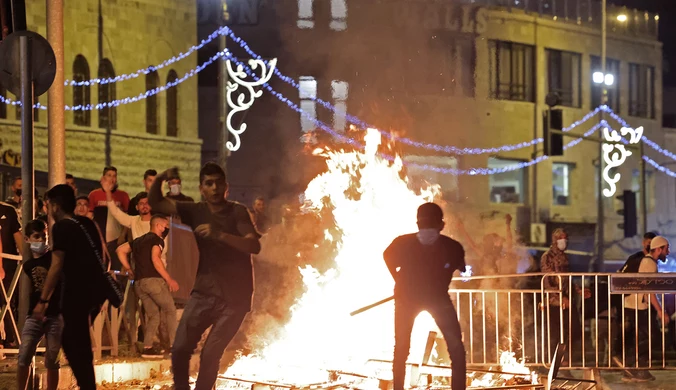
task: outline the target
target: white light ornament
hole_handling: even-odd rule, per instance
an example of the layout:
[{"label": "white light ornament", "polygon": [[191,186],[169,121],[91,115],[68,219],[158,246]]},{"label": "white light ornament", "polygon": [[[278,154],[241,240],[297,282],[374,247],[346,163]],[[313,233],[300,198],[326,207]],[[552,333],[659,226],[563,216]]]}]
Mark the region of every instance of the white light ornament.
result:
[{"label": "white light ornament", "polygon": [[[259,59],[250,59],[248,62],[249,67],[254,71],[260,67],[261,73],[260,77],[253,77],[255,81],[244,81],[250,75],[245,71],[242,64],[238,63],[236,69],[233,69],[233,61],[229,60],[226,61],[227,69],[229,80],[227,84],[227,104],[230,109],[226,119],[226,125],[228,130],[234,137],[234,144],[230,140],[225,144],[229,151],[237,151],[241,145],[240,135],[247,129],[247,123],[241,123],[238,128],[234,128],[232,121],[235,114],[248,110],[253,105],[254,101],[262,95],[262,90],[255,91],[254,88],[259,87],[269,82],[276,68],[277,58],[266,61]],[[246,90],[239,92],[235,102],[233,99],[233,95],[241,86]]]},{"label": "white light ornament", "polygon": [[636,144],[641,141],[643,133],[643,126],[635,129],[624,127],[620,131],[621,135],[615,130],[610,131],[606,126],[603,131],[604,139],[607,143],[603,143],[602,147],[603,153],[603,158],[606,165],[603,171],[603,178],[609,187],[602,190],[605,197],[613,197],[617,189],[616,184],[620,181],[621,175],[616,173],[610,178],[610,170],[621,166],[632,153],[631,151],[627,150],[623,144],[617,144],[625,137],[629,135],[628,144]]}]

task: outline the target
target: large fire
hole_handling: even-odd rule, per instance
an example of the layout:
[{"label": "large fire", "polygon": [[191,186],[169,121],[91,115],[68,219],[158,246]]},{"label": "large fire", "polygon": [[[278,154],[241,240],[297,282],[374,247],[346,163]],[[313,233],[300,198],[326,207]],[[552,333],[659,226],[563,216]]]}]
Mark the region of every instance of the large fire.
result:
[{"label": "large fire", "polygon": [[[319,211],[326,205],[330,206],[340,237],[333,237],[331,232],[325,231],[326,239],[339,241],[338,253],[335,259],[336,267],[322,274],[310,266],[300,269],[306,290],[293,307],[291,319],[276,339],[272,339],[264,349],[239,359],[227,371],[228,376],[301,384],[323,382],[327,380],[327,369],[369,374],[365,367],[369,359],[391,359],[394,340],[393,329],[393,305],[390,303],[353,317],[348,314],[353,310],[392,295],[393,281],[382,259],[382,253],[396,236],[416,231],[415,212],[418,206],[440,194],[438,185],[423,189],[418,194],[409,188],[407,181],[401,178],[402,162],[399,158],[393,163],[380,158],[377,152],[382,138],[377,131],[369,129],[365,137],[366,148],[364,152],[349,152],[325,150],[327,171],[312,180],[305,191],[306,207]],[[423,337],[412,337],[423,344],[433,324],[429,315],[421,315],[414,330]],[[412,357],[423,346],[413,344]]]},{"label": "large fire", "polygon": [[[337,249],[334,268],[322,273],[309,265],[300,268],[305,291],[292,308],[291,318],[281,331],[270,336],[264,347],[238,359],[227,371],[226,376],[267,383],[294,384],[298,386],[327,382],[332,372],[358,373],[367,377],[385,379],[391,378],[391,367],[386,364],[374,364],[373,360],[391,360],[394,345],[393,306],[390,302],[355,316],[349,316],[351,311],[391,295],[393,288],[393,281],[382,259],[382,252],[396,236],[417,231],[415,216],[418,206],[435,198],[440,192],[439,186],[433,185],[414,191],[401,174],[403,164],[400,158],[391,163],[377,155],[382,136],[375,130],[369,129],[365,136],[365,152],[351,152],[317,149],[313,152],[326,157],[326,171],[312,180],[305,191],[305,209],[318,213],[328,207],[335,222],[335,228],[324,231],[324,239],[336,243]],[[421,362],[428,333],[436,327],[429,313],[421,313],[413,330],[410,361]],[[476,385],[490,381],[488,377],[475,378]],[[515,373],[529,373],[520,368]]]}]

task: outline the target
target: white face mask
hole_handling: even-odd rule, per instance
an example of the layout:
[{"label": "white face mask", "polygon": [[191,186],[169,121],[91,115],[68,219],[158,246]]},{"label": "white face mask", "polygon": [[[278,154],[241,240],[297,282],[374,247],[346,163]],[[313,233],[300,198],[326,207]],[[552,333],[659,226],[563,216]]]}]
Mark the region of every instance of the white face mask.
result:
[{"label": "white face mask", "polygon": [[31,251],[37,255],[42,255],[47,252],[48,248],[47,244],[44,242],[31,242],[30,245]]},{"label": "white face mask", "polygon": [[560,239],[556,241],[557,244],[557,248],[562,251],[565,251],[567,248],[568,240],[566,239]]},{"label": "white face mask", "polygon": [[170,186],[170,193],[175,196],[180,194],[181,192],[181,185],[179,184],[175,184]]},{"label": "white face mask", "polygon": [[420,229],[418,233],[417,232],[417,237],[420,243],[424,245],[431,245],[437,240],[440,235],[439,229],[429,228],[427,229]]}]

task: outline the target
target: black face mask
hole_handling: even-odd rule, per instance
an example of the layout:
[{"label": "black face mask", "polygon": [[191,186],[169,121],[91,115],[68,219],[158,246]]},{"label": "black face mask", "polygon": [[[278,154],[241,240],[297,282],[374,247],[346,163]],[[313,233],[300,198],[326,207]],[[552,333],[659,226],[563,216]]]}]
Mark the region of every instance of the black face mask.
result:
[{"label": "black face mask", "polygon": [[18,189],[14,191],[14,192],[17,197],[21,197],[22,193],[22,189]]},{"label": "black face mask", "polygon": [[650,246],[649,245],[645,247],[645,251],[649,253],[650,253]]},{"label": "black face mask", "polygon": [[167,237],[170,231],[170,230],[168,227],[164,229],[162,233],[162,237],[163,239]]}]

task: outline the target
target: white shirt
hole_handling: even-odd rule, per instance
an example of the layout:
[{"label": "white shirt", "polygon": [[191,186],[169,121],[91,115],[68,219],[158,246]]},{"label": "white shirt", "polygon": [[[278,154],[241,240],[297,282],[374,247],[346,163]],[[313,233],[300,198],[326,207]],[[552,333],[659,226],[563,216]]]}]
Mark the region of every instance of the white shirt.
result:
[{"label": "white shirt", "polygon": [[[120,225],[128,228],[131,230],[133,240],[150,232],[150,221],[143,221],[141,216],[131,216],[123,211],[112,201],[108,201],[107,204],[109,212]],[[164,238],[165,244],[162,254],[162,258],[166,265],[167,243],[167,238]]]},{"label": "white shirt", "polygon": [[[625,302],[625,308],[633,309],[644,310],[648,309],[650,305],[650,294],[632,294],[625,297],[624,304]],[[641,273],[657,273],[658,269],[657,262],[650,257],[644,257],[641,261],[638,272]]]}]

